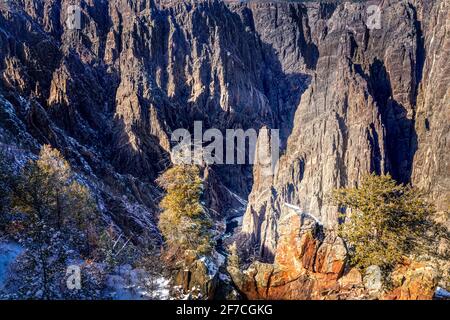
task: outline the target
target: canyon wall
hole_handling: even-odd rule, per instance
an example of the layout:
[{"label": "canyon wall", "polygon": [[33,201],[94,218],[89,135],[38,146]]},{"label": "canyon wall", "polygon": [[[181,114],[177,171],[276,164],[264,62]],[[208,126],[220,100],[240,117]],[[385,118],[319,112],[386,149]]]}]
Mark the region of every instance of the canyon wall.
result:
[{"label": "canyon wall", "polygon": [[[448,209],[450,185],[449,133],[449,37],[450,5],[448,0],[376,0],[359,3],[343,2],[196,1],[106,0],[22,0],[1,4],[0,9],[0,141],[2,148],[12,153],[19,162],[36,154],[40,146],[46,143],[59,148],[94,192],[106,219],[137,241],[161,240],[155,226],[161,193],[153,181],[170,164],[170,134],[177,128],[192,129],[195,120],[203,121],[204,128],[280,128],[282,153],[273,176],[265,176],[259,166],[214,166],[205,171],[209,193],[208,204],[222,218],[234,199],[232,192],[250,199],[240,233],[248,248],[256,248],[258,257],[272,262],[277,254],[280,226],[286,214],[282,208],[288,204],[313,217],[327,229],[334,229],[338,219],[337,208],[330,204],[328,196],[333,188],[356,185],[366,172],[391,173],[398,181],[424,188],[440,210]],[[380,28],[369,28],[367,6],[378,3],[382,12]],[[71,29],[67,23],[70,5],[81,7],[80,29]],[[258,147],[267,147],[267,139],[262,137]]]},{"label": "canyon wall", "polygon": [[269,261],[273,260],[277,246],[278,232],[278,221],[283,218],[282,206],[286,203],[298,206],[301,210],[314,216],[329,230],[337,226],[339,213],[337,208],[331,204],[329,196],[334,188],[357,185],[362,175],[369,172],[390,173],[398,182],[411,183],[427,191],[430,199],[435,202],[439,210],[448,210],[449,185],[448,181],[449,111],[448,67],[443,60],[448,50],[449,30],[444,20],[448,22],[449,6],[448,1],[425,2],[419,1],[380,1],[381,21],[380,28],[371,29],[367,25],[367,6],[372,3],[342,3],[334,6],[323,14],[318,14],[316,5],[305,4],[309,26],[303,30],[311,30],[313,44],[317,47],[318,59],[311,73],[311,84],[302,96],[293,121],[294,125],[288,140],[286,149],[271,180],[260,175],[258,167],[254,169],[254,182],[243,224],[242,231],[252,249],[256,245],[259,256]]},{"label": "canyon wall", "polygon": [[[282,128],[282,137],[285,142],[292,127],[292,118],[301,95],[308,85],[310,77],[302,61],[298,66],[294,62],[309,54],[310,36],[305,37],[301,29],[306,17],[302,6],[282,4],[284,26],[292,29],[292,34],[281,40],[268,34],[272,25],[256,25],[251,8],[244,5],[228,5],[219,1],[186,2],[177,0],[166,6],[149,0],[77,1],[55,0],[25,0],[2,4],[0,19],[0,102],[1,145],[15,156],[25,158],[36,152],[43,143],[60,149],[85,181],[94,191],[107,220],[137,238],[158,236],[154,225],[161,192],[154,185],[154,180],[170,163],[170,136],[173,130],[184,127],[192,132],[194,120],[202,120],[204,129],[249,128],[258,129],[263,126]],[[251,166],[216,166],[204,172],[208,181],[207,205],[223,217],[235,198],[228,189],[246,198],[252,185]],[[73,4],[81,9],[80,28],[71,28],[68,22]],[[282,61],[268,39],[276,40],[279,48],[290,47],[289,57]],[[263,23],[265,14],[273,14],[273,7],[265,4],[257,10]],[[293,12],[295,21],[288,15]],[[267,33],[264,38],[258,32]]]}]

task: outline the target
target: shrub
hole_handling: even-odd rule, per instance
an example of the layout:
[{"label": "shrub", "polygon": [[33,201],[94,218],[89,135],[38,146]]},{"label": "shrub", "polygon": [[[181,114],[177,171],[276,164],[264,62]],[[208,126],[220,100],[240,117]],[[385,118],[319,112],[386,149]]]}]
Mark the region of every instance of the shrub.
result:
[{"label": "shrub", "polygon": [[426,230],[429,225],[428,221],[434,211],[432,206],[425,200],[422,192],[410,186],[399,184],[388,175],[377,176],[372,174],[364,177],[357,188],[346,188],[335,190],[333,194],[334,203],[347,210],[347,214],[341,215],[345,222],[340,227],[339,233],[346,241],[350,248],[351,259],[354,264],[360,267],[366,267],[370,265],[378,265],[384,267],[390,267],[401,261],[402,257],[419,251],[421,239],[425,237]]}]

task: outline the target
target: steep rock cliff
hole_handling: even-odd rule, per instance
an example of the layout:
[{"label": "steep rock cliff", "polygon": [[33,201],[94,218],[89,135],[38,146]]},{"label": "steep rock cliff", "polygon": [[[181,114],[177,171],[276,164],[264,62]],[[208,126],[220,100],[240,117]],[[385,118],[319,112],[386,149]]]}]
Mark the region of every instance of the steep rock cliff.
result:
[{"label": "steep rock cliff", "polygon": [[[251,1],[243,3],[214,1],[90,0],[22,0],[0,3],[0,144],[21,162],[37,153],[41,144],[48,143],[60,149],[94,193],[107,221],[120,228],[136,242],[159,238],[156,224],[160,192],[152,181],[169,165],[170,133],[177,128],[192,129],[194,120],[202,120],[205,128],[280,128],[283,153],[273,176],[267,176],[261,167],[235,166],[215,166],[206,170],[207,204],[220,218],[235,200],[229,189],[244,197],[251,191],[242,229],[249,248],[256,247],[260,258],[275,260],[287,202],[313,217],[330,230],[337,224],[337,211],[326,199],[332,188],[357,184],[362,174],[370,171],[389,172],[399,181],[410,182],[428,191],[440,210],[447,209],[449,194],[449,98],[447,57],[449,49],[449,1],[401,0],[368,1],[363,3],[337,2],[285,2]],[[369,4],[381,5],[381,29],[369,29],[366,24]],[[81,7],[81,29],[70,29],[66,23],[70,4]],[[258,148],[268,148],[270,139],[262,135]]]},{"label": "steep rock cliff", "polygon": [[[309,54],[312,39],[302,31],[306,17],[301,5],[280,4],[282,15],[275,14],[279,28],[291,28],[292,34],[281,40],[268,34],[272,30],[265,15],[274,16],[272,4],[255,5],[260,18],[254,19],[252,9],[244,5],[227,5],[219,1],[190,2],[176,1],[165,5],[146,0],[129,1],[121,0],[107,1],[26,0],[2,4],[0,19],[1,114],[2,142],[6,148],[17,149],[23,154],[36,153],[41,144],[48,143],[59,149],[92,187],[108,219],[138,237],[155,232],[154,223],[160,192],[153,185],[154,178],[169,165],[170,133],[179,127],[192,130],[194,120],[202,120],[205,129],[280,127],[285,141],[292,126],[292,116],[309,79],[303,62],[297,66],[294,62]],[[250,166],[224,166],[207,170],[208,205],[221,216],[233,205],[228,188],[245,197],[253,184]],[[69,28],[71,4],[81,8],[81,28]],[[287,59],[278,59],[281,50],[290,52]],[[269,40],[276,41],[276,51]],[[258,32],[267,33],[263,38]]]},{"label": "steep rock cliff", "polygon": [[[448,148],[448,93],[446,64],[439,60],[448,40],[448,29],[439,20],[448,15],[448,6],[440,1],[433,3],[397,1],[380,1],[381,17],[381,29],[370,29],[366,24],[368,17],[367,6],[374,3],[342,3],[335,6],[319,19],[314,6],[304,8],[308,14],[309,30],[314,30],[312,38],[317,47],[318,57],[312,76],[311,84],[302,96],[294,118],[294,126],[288,140],[286,150],[279,162],[272,181],[258,176],[258,168],[254,169],[254,183],[243,225],[242,232],[251,247],[256,245],[261,258],[272,261],[276,251],[278,235],[278,221],[283,218],[282,205],[286,203],[295,205],[318,218],[328,228],[333,229],[338,223],[338,210],[329,202],[329,195],[334,188],[356,185],[363,174],[368,172],[391,173],[399,182],[410,182],[430,191],[430,196],[442,210],[448,197],[448,170],[443,174],[448,163],[445,155],[436,156]],[[433,85],[426,80],[434,73],[426,71],[434,66],[444,71],[435,76],[440,85]],[[437,115],[440,119],[434,118],[439,127],[431,131],[430,118]],[[420,174],[422,167],[427,167],[428,175]],[[427,102],[427,96],[437,100]],[[428,107],[428,116],[422,115]],[[438,50],[436,42],[443,46]]]}]

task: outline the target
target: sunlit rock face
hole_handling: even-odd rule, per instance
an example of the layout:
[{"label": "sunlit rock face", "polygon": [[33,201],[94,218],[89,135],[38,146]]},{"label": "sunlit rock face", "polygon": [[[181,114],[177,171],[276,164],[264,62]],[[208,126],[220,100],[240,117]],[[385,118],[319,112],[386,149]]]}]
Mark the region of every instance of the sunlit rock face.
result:
[{"label": "sunlit rock face", "polygon": [[[288,266],[289,256],[278,253],[287,203],[329,230],[337,226],[338,212],[327,199],[332,188],[356,185],[363,174],[372,171],[379,173],[390,172],[398,181],[411,183],[426,190],[441,211],[448,207],[450,185],[449,132],[449,26],[450,10],[448,1],[381,1],[381,28],[369,28],[367,7],[378,2],[353,3],[331,2],[208,1],[94,0],[25,0],[0,4],[0,143],[21,161],[37,153],[41,144],[47,143],[59,148],[94,192],[107,221],[120,228],[136,242],[161,241],[156,225],[160,191],[154,184],[155,178],[170,165],[171,133],[178,128],[192,129],[195,120],[203,121],[204,128],[275,128],[280,129],[282,155],[271,176],[258,166],[213,166],[205,170],[206,203],[220,219],[230,207],[239,206],[233,193],[249,200],[243,222],[240,239],[262,259]],[[305,250],[319,250],[323,258],[301,262],[336,274],[340,267],[333,255],[340,255],[339,250],[315,248],[320,244],[305,240]],[[81,8],[81,28],[71,28],[67,21],[73,4]],[[270,139],[262,134],[257,148],[270,150]],[[354,271],[344,282],[356,281],[358,275]],[[304,250],[293,245],[289,250]]]},{"label": "sunlit rock face", "polygon": [[312,79],[296,110],[286,148],[272,179],[259,178],[258,168],[254,168],[254,182],[243,224],[242,233],[252,249],[256,246],[260,257],[273,262],[279,236],[279,220],[283,218],[282,205],[286,203],[298,206],[301,211],[312,214],[327,228],[334,228],[338,222],[338,210],[329,202],[329,195],[334,188],[355,185],[366,172],[389,173],[400,182],[409,182],[428,191],[430,198],[440,210],[448,209],[449,181],[448,153],[449,141],[449,109],[448,66],[443,60],[448,50],[449,31],[448,24],[449,6],[442,1],[434,2],[417,1],[410,3],[392,0],[381,3],[381,28],[370,29],[367,24],[367,8],[371,3],[347,3],[322,7],[315,4],[305,4],[304,9],[308,18],[303,29],[308,31],[317,56],[313,65],[306,63],[305,67],[310,66]]},{"label": "sunlit rock face", "polygon": [[[293,125],[293,116],[301,95],[309,84],[315,53],[310,31],[303,30],[307,17],[302,5],[276,4],[282,13],[279,18],[272,5],[225,4],[219,1],[172,1],[164,4],[146,0],[80,1],[27,0],[20,2],[9,2],[1,6],[0,24],[1,114],[2,143],[25,154],[36,153],[40,145],[48,143],[62,150],[65,156],[94,189],[109,219],[136,236],[155,236],[154,219],[160,194],[152,182],[170,163],[171,133],[178,128],[192,129],[195,120],[203,121],[203,128],[231,129],[236,128],[279,128],[284,145]],[[209,189],[207,203],[220,215],[234,205],[228,189],[245,198],[251,190],[253,178],[250,166],[216,166],[205,172]],[[80,8],[80,26],[69,21],[74,4]],[[287,28],[291,31],[280,39],[273,31],[275,22],[282,30]]]},{"label": "sunlit rock face", "polygon": [[378,266],[370,266],[364,272],[356,268],[351,268],[348,262],[348,251],[344,241],[332,232],[326,230],[314,217],[302,213],[296,208],[285,204],[282,208],[283,217],[278,222],[279,237],[273,263],[254,262],[243,271],[232,266],[228,267],[228,271],[240,292],[250,299],[317,300],[331,300],[354,299],[358,300],[375,299],[404,300],[429,300],[433,298],[438,279],[436,270],[430,263],[411,261],[407,259],[393,270],[389,276],[392,285],[387,286],[386,277]]}]

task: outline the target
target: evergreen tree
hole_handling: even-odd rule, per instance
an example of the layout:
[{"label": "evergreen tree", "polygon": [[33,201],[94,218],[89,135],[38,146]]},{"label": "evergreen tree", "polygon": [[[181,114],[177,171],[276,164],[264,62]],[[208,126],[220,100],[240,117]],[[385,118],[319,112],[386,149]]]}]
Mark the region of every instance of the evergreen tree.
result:
[{"label": "evergreen tree", "polygon": [[157,179],[158,184],[167,191],[160,204],[162,211],[159,221],[159,227],[166,241],[169,251],[169,256],[177,257],[184,253],[184,251],[189,250],[199,254],[208,254],[212,248],[211,231],[212,221],[203,208],[200,201],[202,190],[202,181],[200,177],[198,167],[190,165],[178,165],[169,169]]},{"label": "evergreen tree", "polygon": [[66,261],[69,248],[66,243],[63,235],[42,222],[36,222],[27,234],[27,236],[22,243],[27,250],[21,256],[19,261],[20,269],[16,271],[20,280],[18,281],[19,287],[17,290],[20,299],[59,299],[63,298],[62,293],[65,283]]},{"label": "evergreen tree", "polygon": [[23,258],[23,264],[28,266],[24,271],[30,274],[24,275],[35,279],[24,282],[25,286],[24,291],[36,292],[34,297],[48,299],[59,298],[65,273],[66,252],[74,248],[89,253],[88,233],[94,229],[95,217],[95,206],[87,188],[76,181],[69,164],[57,150],[46,145],[41,148],[38,160],[28,162],[24,168],[14,191],[13,202],[13,208],[20,216],[24,216],[26,253]]},{"label": "evergreen tree", "polygon": [[11,188],[10,181],[12,175],[10,171],[6,162],[6,158],[3,152],[0,152],[0,230],[4,230],[6,226],[7,222],[7,218],[10,201]]},{"label": "evergreen tree", "polygon": [[14,207],[16,211],[21,213],[26,214],[27,220],[30,226],[38,222],[43,223],[59,231],[67,229],[82,232],[79,236],[86,237],[86,235],[92,228],[95,222],[96,214],[96,207],[88,189],[75,180],[73,173],[69,164],[62,156],[58,150],[54,149],[47,145],[43,145],[39,157],[36,161],[29,161],[24,168],[14,195]]},{"label": "evergreen tree", "polygon": [[355,188],[346,188],[335,190],[333,197],[336,204],[347,209],[347,215],[341,215],[345,222],[340,227],[340,235],[345,239],[351,250],[352,261],[356,266],[365,267],[372,265],[378,265],[384,267],[390,267],[401,261],[404,256],[418,251],[420,240],[425,237],[426,230],[430,225],[429,221],[434,208],[425,200],[421,192],[409,186],[398,184],[388,175],[377,176],[372,174],[364,177],[359,187]]}]

